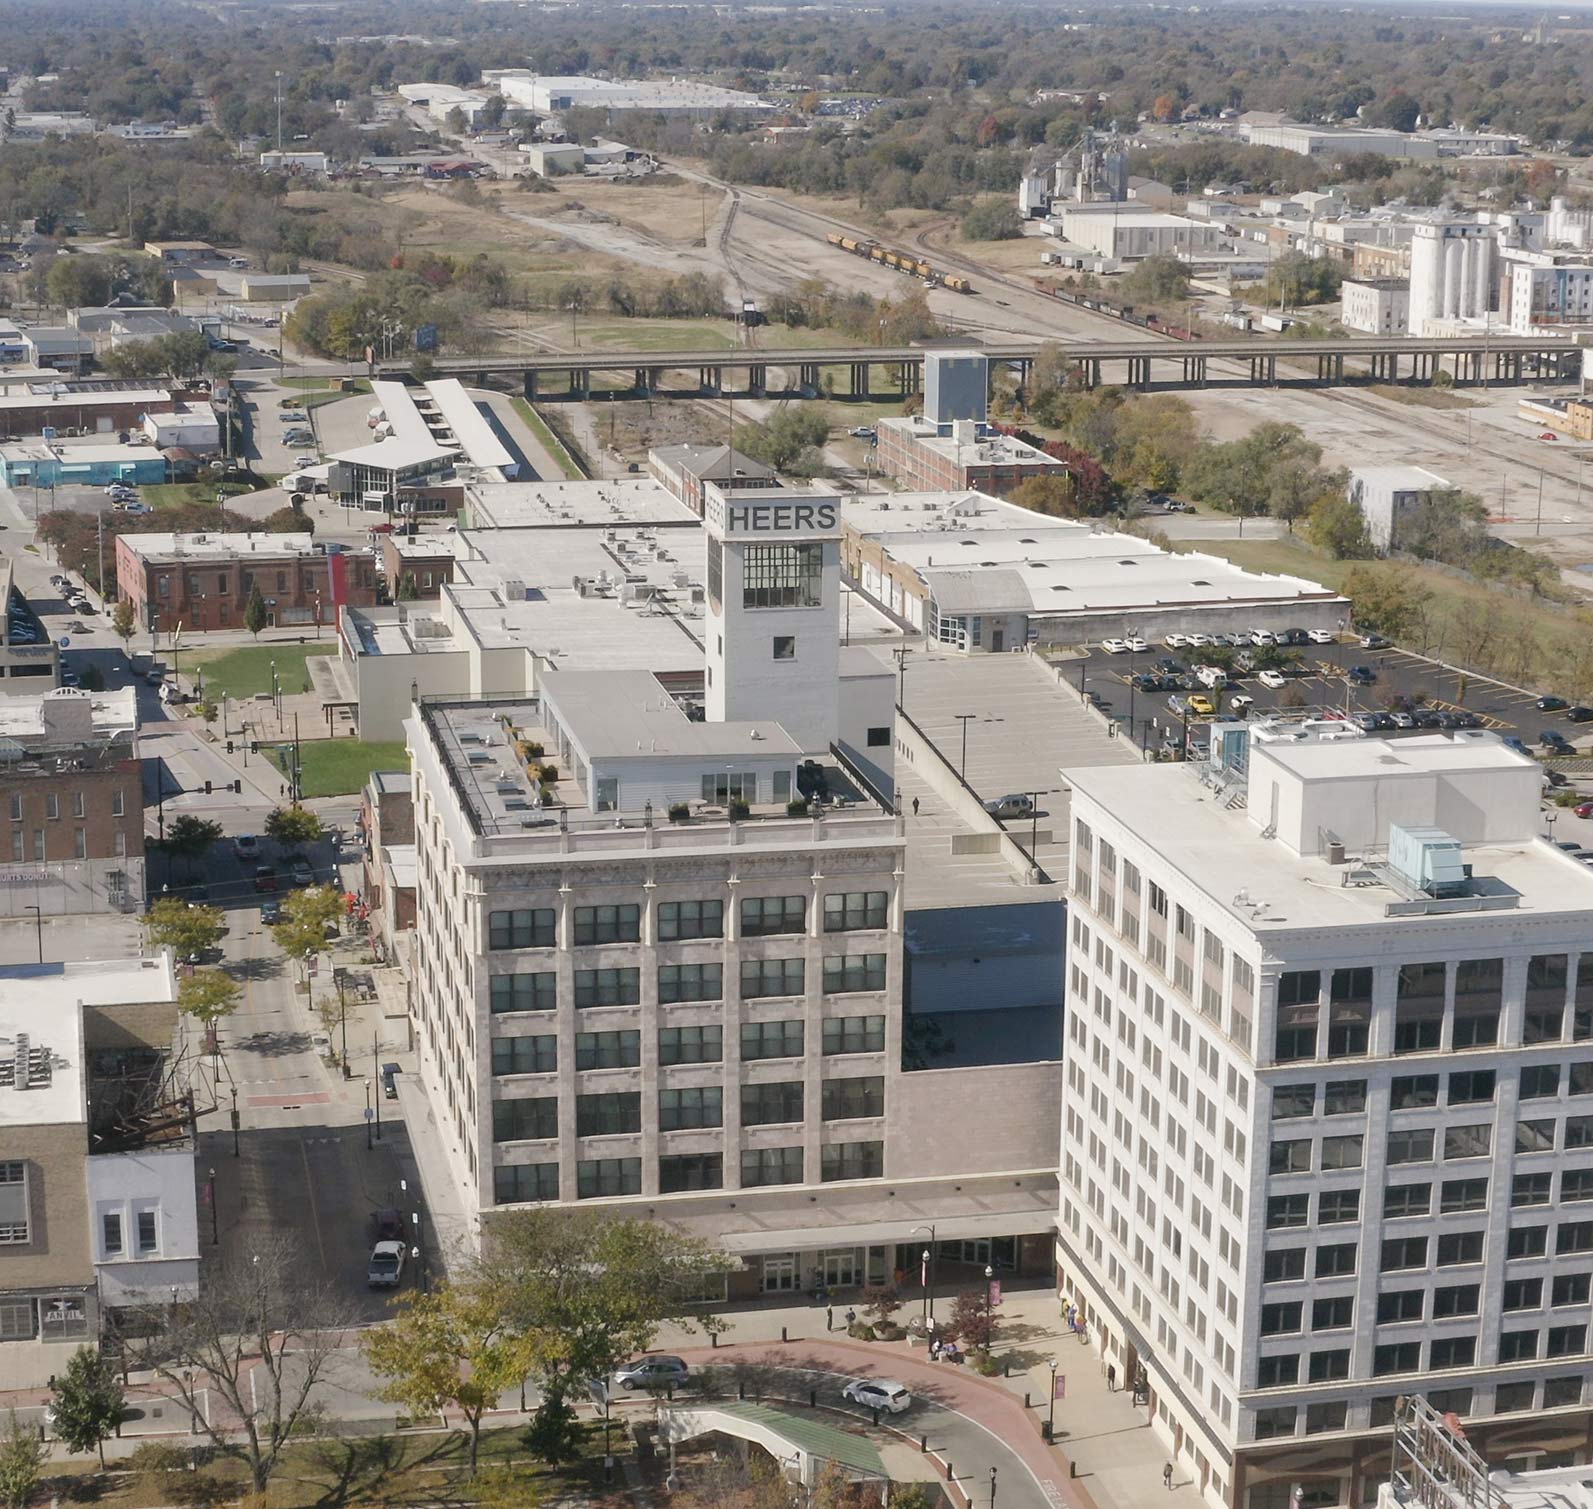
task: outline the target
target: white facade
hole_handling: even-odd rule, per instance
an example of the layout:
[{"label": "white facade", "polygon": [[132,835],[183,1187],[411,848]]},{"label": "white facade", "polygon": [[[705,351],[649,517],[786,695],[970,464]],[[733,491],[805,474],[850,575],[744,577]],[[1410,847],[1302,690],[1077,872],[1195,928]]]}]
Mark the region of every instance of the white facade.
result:
[{"label": "white facade", "polygon": [[92,1245],[102,1304],[110,1308],[169,1302],[171,1298],[192,1299],[199,1293],[199,1238],[195,1183],[195,1159],[192,1145],[181,1146],[88,1156],[87,1169]]},{"label": "white facade", "polygon": [[208,407],[185,405],[169,413],[152,413],[145,416],[143,428],[158,449],[181,447],[203,454],[212,453],[220,449],[221,440],[219,420],[214,411]]},{"label": "white facade", "polygon": [[1366,333],[1385,335],[1401,335],[1406,333],[1409,321],[1410,286],[1408,281],[1379,279],[1364,281],[1345,280],[1341,287],[1342,306],[1341,322],[1348,329]]},{"label": "white facade", "polygon": [[1492,305],[1497,255],[1497,229],[1474,221],[1416,225],[1412,234],[1408,334],[1425,335],[1427,322],[1462,319],[1485,319]]},{"label": "white facade", "polygon": [[833,495],[727,491],[710,482],[704,486],[704,521],[707,535],[706,706],[710,723],[778,721],[807,753],[826,753],[838,730],[840,500]]},{"label": "white facade", "polygon": [[1551,200],[1543,239],[1546,245],[1580,251],[1593,250],[1593,209],[1574,208],[1562,197],[1556,197]]},{"label": "white facade", "polygon": [[1551,334],[1569,335],[1573,331],[1593,326],[1593,253],[1511,251],[1506,254],[1505,268],[1507,317],[1511,333],[1522,335]]},{"label": "white facade", "polygon": [[1397,545],[1400,517],[1438,490],[1446,490],[1452,485],[1437,474],[1417,466],[1351,468],[1348,496],[1360,506],[1371,542],[1380,550],[1385,552]]},{"label": "white facade", "polygon": [[1117,261],[1133,261],[1156,255],[1178,255],[1215,250],[1223,244],[1221,227],[1207,222],[1131,204],[1064,205],[1058,216],[1063,240]]},{"label": "white facade", "polygon": [[1315,739],[1295,727],[1232,729],[1225,766],[1070,771],[1074,830],[1058,1263],[1064,1297],[1083,1308],[1093,1339],[1130,1385],[1141,1371],[1159,1438],[1212,1505],[1286,1506],[1297,1483],[1306,1503],[1359,1504],[1373,1497],[1387,1457],[1366,1449],[1385,1435],[1395,1396],[1417,1388],[1476,1432],[1493,1416],[1511,1416],[1514,1442],[1583,1439],[1593,1207],[1593,874],[1541,836],[1539,766],[1490,736]]},{"label": "white facade", "polygon": [[303,175],[326,176],[329,171],[329,160],[326,152],[269,150],[260,153],[260,166],[267,171],[284,171]]}]

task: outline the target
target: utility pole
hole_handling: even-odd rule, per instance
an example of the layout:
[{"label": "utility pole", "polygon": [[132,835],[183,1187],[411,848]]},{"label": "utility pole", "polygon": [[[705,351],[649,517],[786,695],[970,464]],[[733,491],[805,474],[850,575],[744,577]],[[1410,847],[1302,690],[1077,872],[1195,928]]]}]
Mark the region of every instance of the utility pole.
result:
[{"label": "utility pole", "polygon": [[302,800],[302,778],[301,751],[299,733],[299,715],[295,711],[294,720],[293,763],[293,775],[291,787],[295,805]]},{"label": "utility pole", "polygon": [[97,523],[98,583],[102,600],[107,599],[104,558],[103,507],[96,513]]},{"label": "utility pole", "polygon": [[375,1127],[375,1135],[378,1143],[381,1139],[381,1100],[386,1088],[380,1081],[379,1049],[378,1030],[373,1028],[373,1078],[377,1080]]},{"label": "utility pole", "polygon": [[276,114],[277,118],[276,139],[277,151],[281,153],[283,146],[282,115],[282,72],[278,69],[275,73],[276,89]]}]

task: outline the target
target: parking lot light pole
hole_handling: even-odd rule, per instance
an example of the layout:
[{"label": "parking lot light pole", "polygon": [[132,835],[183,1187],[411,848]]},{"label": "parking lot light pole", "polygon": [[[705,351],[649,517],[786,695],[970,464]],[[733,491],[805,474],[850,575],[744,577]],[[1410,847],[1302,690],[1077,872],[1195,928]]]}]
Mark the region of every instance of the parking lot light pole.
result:
[{"label": "parking lot light pole", "polygon": [[1047,1432],[1047,1441],[1054,1441],[1055,1431],[1055,1419],[1056,1383],[1058,1371],[1058,1362],[1054,1357],[1050,1363],[1050,1389],[1049,1418]]},{"label": "parking lot light pole", "polygon": [[366,1099],[365,1114],[367,1141],[367,1150],[371,1151],[373,1146],[372,1137],[372,1127],[371,1086],[368,1077],[364,1082],[365,1095]]},{"label": "parking lot light pole", "polygon": [[961,748],[959,768],[959,775],[966,783],[966,763],[968,728],[968,723],[977,717],[977,714],[956,714],[955,718],[961,725]]}]

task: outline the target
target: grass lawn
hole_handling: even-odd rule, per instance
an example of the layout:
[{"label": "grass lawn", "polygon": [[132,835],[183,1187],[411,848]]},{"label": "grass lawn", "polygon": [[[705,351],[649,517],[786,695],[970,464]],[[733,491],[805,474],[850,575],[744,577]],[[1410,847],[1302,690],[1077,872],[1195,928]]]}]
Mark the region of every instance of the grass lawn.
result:
[{"label": "grass lawn", "polygon": [[586,474],[544,420],[526,400],[518,396],[513,396],[510,401],[517,413],[562,469],[566,480],[584,480]]},{"label": "grass lawn", "polygon": [[237,699],[272,691],[272,665],[275,661],[281,688],[285,692],[296,693],[307,688],[309,677],[305,662],[312,656],[326,656],[336,654],[336,645],[328,642],[303,644],[258,644],[226,649],[179,651],[179,670],[190,675],[202,665],[206,694],[217,699],[224,695]]},{"label": "grass lawn", "polygon": [[[598,1507],[630,1502],[623,1493],[605,1493],[602,1485],[601,1432],[594,1432],[587,1442],[587,1455],[572,1465],[554,1470],[529,1457],[522,1428],[482,1431],[477,1480],[466,1477],[467,1439],[461,1432],[363,1437],[297,1443],[286,1448],[264,1499],[264,1509],[339,1509],[353,1505],[385,1506],[485,1502],[500,1505],[559,1501],[574,1497]],[[217,1460],[199,1472],[120,1471],[100,1478],[91,1459],[52,1466],[44,1486],[64,1503],[92,1502],[107,1509],[154,1509],[160,1505],[221,1503],[238,1497],[246,1490],[246,1468],[229,1460]]]},{"label": "grass lawn", "polygon": [[219,491],[230,497],[257,491],[261,483],[257,480],[246,482],[144,484],[139,489],[140,498],[156,510],[194,503],[213,504]]},{"label": "grass lawn", "polygon": [[[308,798],[355,794],[363,788],[371,773],[377,770],[408,770],[409,760],[404,741],[371,742],[345,737],[340,739],[319,740],[301,743],[302,795]],[[286,772],[292,746],[279,745],[270,750],[272,760]]]}]

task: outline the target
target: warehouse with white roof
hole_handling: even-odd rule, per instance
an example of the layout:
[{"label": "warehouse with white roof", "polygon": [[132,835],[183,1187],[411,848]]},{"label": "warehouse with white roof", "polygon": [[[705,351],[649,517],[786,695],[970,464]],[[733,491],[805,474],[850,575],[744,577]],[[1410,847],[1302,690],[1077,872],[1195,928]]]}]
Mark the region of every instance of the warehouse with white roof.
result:
[{"label": "warehouse with white roof", "polygon": [[856,589],[899,622],[944,645],[967,652],[1020,650],[1030,643],[1074,645],[1137,634],[1149,639],[1170,633],[1337,628],[1349,612],[1345,598],[1304,578],[1248,572],[1210,554],[1169,552],[1138,536],[1113,530],[1103,521],[1066,520],[1041,515],[976,492],[856,496],[843,508],[843,569]]}]

